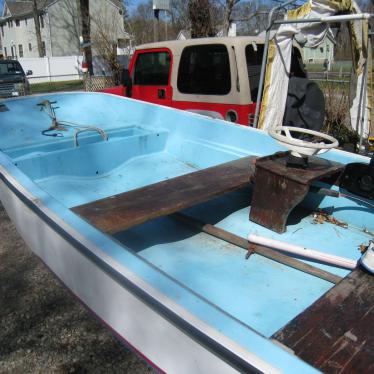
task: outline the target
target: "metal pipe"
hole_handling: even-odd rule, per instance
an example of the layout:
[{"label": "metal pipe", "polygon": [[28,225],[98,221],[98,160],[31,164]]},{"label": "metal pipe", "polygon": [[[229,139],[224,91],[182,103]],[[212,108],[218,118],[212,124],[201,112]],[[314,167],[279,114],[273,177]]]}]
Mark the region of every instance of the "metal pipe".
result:
[{"label": "metal pipe", "polygon": [[273,15],[276,10],[283,8],[288,5],[289,5],[297,0],[292,0],[273,8],[269,14],[269,20],[266,32],[263,56],[260,77],[257,99],[254,119],[254,123],[253,127],[257,128],[258,126],[259,114],[263,88],[267,56],[268,56],[268,48],[270,33],[271,28],[275,25],[289,24],[304,23],[322,23],[339,22],[357,20],[366,20],[374,17],[374,14],[366,13],[349,15],[345,15],[324,17],[309,19],[287,20],[273,20]]},{"label": "metal pipe", "polygon": [[369,51],[370,45],[370,38],[368,38],[366,47],[367,53],[362,79],[360,94],[359,105],[359,112],[357,116],[357,130],[358,132],[358,126],[359,122],[358,121],[360,121],[361,125],[360,131],[359,146],[359,153],[360,151],[362,146],[363,140],[363,130],[366,112],[366,98],[367,90],[368,68],[368,59],[370,55]]},{"label": "metal pipe", "polygon": [[311,23],[328,23],[348,21],[361,20],[367,20],[374,17],[374,14],[366,13],[362,13],[360,14],[345,15],[337,16],[333,16],[314,18],[308,19],[284,20],[280,20],[278,21],[276,20],[272,23],[275,25],[288,24]]},{"label": "metal pipe", "polygon": [[263,88],[267,57],[268,55],[268,48],[270,36],[270,32],[273,25],[274,24],[273,17],[274,12],[284,7],[293,3],[298,0],[290,0],[282,4],[271,9],[268,20],[268,25],[266,29],[265,43],[264,46],[262,62],[260,76],[255,113],[253,128],[257,128],[258,124],[260,105],[262,97],[262,92]]},{"label": "metal pipe", "polygon": [[[366,88],[367,83],[366,80],[367,70],[367,66],[368,62],[366,58],[366,60],[362,77],[361,87],[360,91],[359,106],[358,105],[359,110],[357,114],[356,124],[357,132],[359,132],[359,153],[361,150],[363,139],[363,131],[364,123],[366,108],[365,101],[366,103],[366,94],[367,86]],[[359,128],[360,125],[360,130]]]}]

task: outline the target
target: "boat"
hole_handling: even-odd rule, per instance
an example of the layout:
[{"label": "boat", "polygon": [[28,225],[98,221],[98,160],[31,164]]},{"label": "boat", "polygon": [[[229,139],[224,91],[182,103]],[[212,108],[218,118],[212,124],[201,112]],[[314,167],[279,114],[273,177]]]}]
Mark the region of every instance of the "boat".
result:
[{"label": "boat", "polygon": [[[3,100],[0,107],[0,200],[20,234],[31,249],[72,293],[123,342],[143,357],[160,372],[180,373],[201,372],[280,372],[295,373],[372,371],[373,367],[374,286],[371,272],[374,226],[372,192],[370,188],[370,158],[334,149],[319,155],[309,150],[307,166],[288,166],[290,155],[287,129],[274,130],[271,136],[265,131],[228,123],[221,120],[108,94],[76,92],[44,95]],[[305,152],[298,145],[292,153]]]}]

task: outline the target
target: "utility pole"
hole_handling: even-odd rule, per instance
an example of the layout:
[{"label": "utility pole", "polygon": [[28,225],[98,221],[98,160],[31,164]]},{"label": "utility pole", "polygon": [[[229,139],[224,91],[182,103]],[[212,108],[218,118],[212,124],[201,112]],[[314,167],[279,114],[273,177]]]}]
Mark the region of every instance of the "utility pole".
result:
[{"label": "utility pole", "polygon": [[[165,15],[167,11],[170,11],[170,0],[153,0],[153,4],[152,6],[154,14],[153,24],[154,30],[154,40],[155,42],[160,40],[159,19],[160,15],[160,11],[165,11]],[[166,18],[165,20],[165,30],[166,40],[167,38],[167,31]]]}]

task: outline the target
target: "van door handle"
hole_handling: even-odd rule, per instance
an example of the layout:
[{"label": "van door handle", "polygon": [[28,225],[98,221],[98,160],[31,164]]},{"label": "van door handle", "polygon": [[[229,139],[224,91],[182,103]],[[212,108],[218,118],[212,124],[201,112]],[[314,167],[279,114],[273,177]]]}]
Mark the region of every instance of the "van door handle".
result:
[{"label": "van door handle", "polygon": [[166,99],[166,90],[164,89],[158,89],[158,98],[161,99]]}]

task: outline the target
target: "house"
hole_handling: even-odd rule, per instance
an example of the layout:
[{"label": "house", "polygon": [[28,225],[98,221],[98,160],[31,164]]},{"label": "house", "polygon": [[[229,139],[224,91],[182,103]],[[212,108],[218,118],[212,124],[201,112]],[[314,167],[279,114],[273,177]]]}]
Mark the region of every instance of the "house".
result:
[{"label": "house", "polygon": [[[305,46],[300,49],[304,63],[310,63],[325,64],[326,62],[326,67],[330,67],[331,63],[335,62],[334,61],[334,48],[336,44],[334,37],[334,34],[330,29],[326,34],[322,42],[318,46],[314,48],[310,48]],[[266,34],[266,30],[256,35],[265,40]],[[272,30],[270,33],[270,40],[276,35],[276,30]]]},{"label": "house", "polygon": [[336,43],[333,35],[330,30],[326,35],[322,42],[316,48],[312,48],[304,47],[303,50],[303,59],[305,63],[326,63],[326,66],[330,66],[334,61],[334,48]]},{"label": "house", "polygon": [[183,29],[181,30],[180,30],[178,34],[176,39],[179,40],[184,40],[191,39],[191,34],[190,30]]},{"label": "house", "polygon": [[[79,7],[79,0],[38,0],[37,4],[41,31],[42,47],[43,55],[47,57],[76,55],[80,54],[79,36],[81,35],[81,27]],[[35,28],[32,1],[4,0],[2,15],[0,19],[0,37],[2,42],[4,58],[39,57]],[[123,18],[123,4],[121,0],[90,0],[91,39],[92,39],[93,54],[100,54],[100,45],[95,46],[94,38],[103,39],[100,35],[105,34],[107,40],[109,39],[114,47],[118,44],[118,40],[125,38]]]}]

